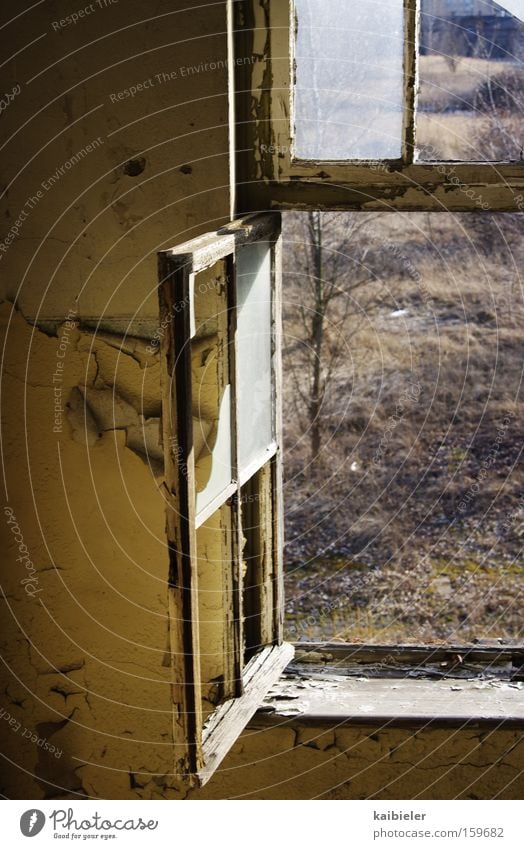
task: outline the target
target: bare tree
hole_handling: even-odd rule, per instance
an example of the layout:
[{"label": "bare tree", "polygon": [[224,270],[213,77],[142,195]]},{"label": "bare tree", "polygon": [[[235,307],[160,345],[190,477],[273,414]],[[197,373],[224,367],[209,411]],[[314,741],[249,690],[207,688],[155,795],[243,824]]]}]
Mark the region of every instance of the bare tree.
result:
[{"label": "bare tree", "polygon": [[295,406],[302,428],[308,432],[312,463],[318,458],[330,411],[329,392],[350,340],[370,312],[376,310],[385,297],[385,287],[379,283],[365,263],[368,250],[363,233],[377,215],[361,213],[349,214],[327,213],[316,210],[293,218],[292,232],[285,237],[289,247],[289,268],[285,271],[300,276],[302,296],[299,303],[294,305],[296,316],[296,338],[285,350],[285,363],[293,383]]}]

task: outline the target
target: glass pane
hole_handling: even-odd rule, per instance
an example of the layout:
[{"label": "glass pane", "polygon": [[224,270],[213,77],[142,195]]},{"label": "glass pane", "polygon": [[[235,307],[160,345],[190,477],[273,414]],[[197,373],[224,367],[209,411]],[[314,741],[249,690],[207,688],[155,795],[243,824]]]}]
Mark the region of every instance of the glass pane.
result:
[{"label": "glass pane", "polygon": [[236,279],[238,312],[237,317],[237,386],[239,469],[241,473],[257,460],[262,464],[267,457],[267,450],[273,440],[272,372],[271,353],[272,344],[271,273],[271,252],[269,246],[262,244],[245,245],[238,250]]},{"label": "glass pane", "polygon": [[296,66],[295,97],[295,155],[299,158],[310,158],[324,160],[359,159],[395,159],[401,156],[403,115],[403,0],[362,0],[354,4],[344,0],[295,0],[297,22],[295,54]]},{"label": "glass pane", "polygon": [[418,158],[423,160],[496,161],[520,160],[524,135],[524,3],[516,0],[500,4],[485,0],[422,0],[421,32],[419,52],[419,73],[420,83],[416,126]]},{"label": "glass pane", "polygon": [[193,441],[194,445],[196,485],[196,506],[197,514],[211,503],[232,482],[231,419],[231,389],[229,384],[227,296],[224,262],[219,262],[211,268],[197,275],[193,285],[193,308],[192,323],[195,327],[192,342]]}]

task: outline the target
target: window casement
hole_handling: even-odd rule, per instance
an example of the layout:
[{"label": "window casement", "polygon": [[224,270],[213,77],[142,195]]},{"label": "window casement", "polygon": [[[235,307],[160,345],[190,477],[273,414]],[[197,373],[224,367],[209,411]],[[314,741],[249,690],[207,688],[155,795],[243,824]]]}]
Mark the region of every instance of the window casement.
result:
[{"label": "window casement", "polygon": [[[300,71],[298,63],[311,60],[296,58],[297,34],[301,26],[301,13],[309,7],[310,17],[318,7],[318,0],[240,0],[234,3],[235,18],[236,138],[239,209],[243,212],[270,207],[301,208],[431,211],[467,211],[479,209],[478,198],[482,198],[483,208],[492,211],[522,211],[524,207],[524,166],[521,153],[519,161],[429,161],[418,158],[416,141],[418,76],[421,0],[403,0],[398,41],[398,73],[391,85],[398,88],[398,109],[402,120],[396,120],[394,132],[398,132],[398,155],[356,157],[349,129],[346,156],[331,160],[327,157],[302,158],[297,154],[296,94]],[[382,8],[375,0],[363,0],[357,4],[359,23],[354,25],[365,29],[367,10]],[[400,7],[402,0],[387,0],[383,10]],[[333,74],[341,67],[340,56],[332,55]],[[329,91],[322,89],[317,92],[319,99],[328,97]],[[326,0],[326,9],[332,1],[340,8],[344,0]],[[370,19],[367,36],[373,38],[373,23]],[[316,25],[313,18],[303,25],[311,28]]]},{"label": "window casement", "polygon": [[174,715],[175,775],[201,785],[209,778],[292,657],[293,647],[283,642],[282,504],[280,436],[280,215],[271,213],[250,218],[160,253],[160,289],[163,384],[163,434],[167,496],[167,531],[170,556],[169,599]]}]

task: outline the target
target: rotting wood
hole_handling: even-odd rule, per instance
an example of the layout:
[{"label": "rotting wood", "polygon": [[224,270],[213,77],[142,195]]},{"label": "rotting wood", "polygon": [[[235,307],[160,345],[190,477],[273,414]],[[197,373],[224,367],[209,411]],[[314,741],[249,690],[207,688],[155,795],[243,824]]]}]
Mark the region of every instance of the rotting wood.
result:
[{"label": "rotting wood", "polygon": [[[407,20],[406,43],[409,54],[405,58],[405,113],[402,160],[318,161],[295,160],[293,154],[292,101],[293,72],[292,53],[292,1],[269,3],[269,11],[255,0],[241,2],[244,26],[250,33],[237,29],[237,56],[248,46],[259,61],[243,68],[239,80],[237,115],[245,145],[239,149],[237,158],[238,202],[242,212],[265,209],[397,210],[408,211],[478,211],[478,198],[492,212],[524,212],[524,163],[508,162],[413,162],[415,136],[414,113],[416,94],[416,12],[414,0],[405,0]],[[262,145],[269,149],[269,155],[263,155]],[[266,68],[261,79],[260,63]]]},{"label": "rotting wood", "polygon": [[361,677],[377,679],[419,679],[426,680],[461,679],[470,680],[474,678],[485,680],[516,681],[515,670],[511,662],[503,663],[491,662],[488,666],[484,664],[462,663],[450,663],[444,662],[437,665],[426,664],[417,666],[406,664],[392,664],[385,662],[379,662],[372,664],[364,663],[340,666],[326,664],[312,665],[295,662],[289,666],[289,674],[308,675],[313,678],[320,678],[326,675],[343,675],[347,677]]},{"label": "rotting wood", "polygon": [[416,135],[416,129],[417,75],[417,49],[418,27],[418,13],[416,0],[404,0],[404,79],[403,142],[403,159],[406,164],[412,163],[415,155]]},{"label": "rotting wood", "polygon": [[238,557],[238,535],[241,531],[236,503],[237,484],[236,479],[236,416],[234,412],[236,403],[235,346],[231,342],[233,338],[235,308],[234,257],[230,255],[224,258],[226,282],[225,292],[226,306],[217,316],[217,323],[221,352],[217,366],[223,375],[222,383],[231,385],[231,400],[232,406],[230,420],[232,451],[232,468],[233,482],[228,492],[223,492],[220,497],[221,504],[227,499],[230,521],[227,530],[227,544],[223,546],[222,563],[217,567],[222,569],[223,578],[224,639],[223,646],[223,659],[224,675],[221,696],[221,701],[234,698],[242,693],[242,631],[243,627],[241,601],[239,601],[239,579],[241,587],[241,576]]},{"label": "rotting wood", "polygon": [[[170,626],[173,673],[174,727],[177,774],[197,783],[207,780],[256,709],[267,688],[274,683],[293,655],[293,646],[281,645],[283,612],[281,542],[281,530],[276,548],[271,544],[278,525],[275,516],[276,505],[282,503],[273,499],[273,490],[281,486],[280,476],[275,473],[275,457],[280,451],[280,444],[276,444],[257,461],[250,468],[250,474],[266,473],[269,492],[264,500],[268,529],[266,551],[270,585],[258,587],[257,614],[267,625],[259,633],[268,645],[254,655],[244,669],[244,624],[242,570],[242,517],[238,502],[241,492],[237,463],[238,439],[237,429],[235,353],[231,351],[227,365],[229,384],[233,387],[232,424],[234,481],[212,502],[215,510],[229,501],[230,523],[226,546],[230,555],[223,554],[221,568],[226,570],[223,586],[225,615],[222,697],[233,696],[220,705],[203,725],[202,708],[196,529],[204,511],[195,516],[195,464],[193,440],[192,370],[191,343],[195,275],[225,259],[227,263],[228,303],[224,348],[235,347],[236,314],[235,289],[236,249],[250,242],[270,242],[272,255],[271,288],[280,288],[280,270],[274,266],[280,262],[280,217],[277,213],[253,216],[164,252],[160,258],[161,288],[161,327],[163,376],[163,442],[166,459],[166,486],[168,491],[167,528],[171,560],[170,583]],[[279,378],[279,336],[273,344],[272,384]],[[273,314],[273,334],[277,334],[280,321],[280,293]],[[272,400],[276,419],[281,396]]]},{"label": "rotting wood", "polygon": [[246,654],[250,658],[263,647],[275,642],[274,603],[274,575],[275,563],[273,551],[273,524],[274,520],[273,501],[272,461],[264,465],[241,489],[241,508],[245,541],[243,556],[246,566],[245,594],[246,628]]},{"label": "rotting wood", "polygon": [[[202,759],[200,729],[202,722],[201,684],[198,618],[198,579],[196,567],[196,549],[194,513],[195,505],[194,476],[188,472],[193,461],[192,412],[190,391],[191,383],[191,350],[183,341],[189,335],[189,310],[175,311],[174,303],[189,296],[189,274],[186,268],[175,272],[168,256],[160,255],[160,319],[164,332],[161,339],[163,417],[163,435],[166,484],[169,494],[166,513],[166,526],[170,560],[169,571],[169,601],[171,656],[173,679],[175,774],[192,775],[201,767]],[[173,426],[173,415],[176,415],[176,432]],[[186,459],[183,466],[180,460],[181,454]]]},{"label": "rotting wood", "polygon": [[285,643],[279,646],[268,647],[261,652],[246,665],[244,672],[244,694],[238,698],[230,701],[218,708],[205,726],[203,732],[203,739],[205,754],[205,765],[198,773],[199,783],[204,784],[210,777],[238,737],[239,729],[243,729],[257,710],[268,689],[276,680],[292,659],[295,650],[291,644]]},{"label": "rotting wood", "polygon": [[283,425],[282,416],[283,402],[282,349],[282,238],[280,235],[274,245],[272,261],[273,285],[273,352],[272,363],[274,386],[275,422],[275,437],[277,445],[277,451],[272,464],[273,518],[273,532],[272,536],[273,552],[273,604],[274,628],[279,644],[284,640],[284,514],[283,491]]},{"label": "rotting wood", "polygon": [[[479,174],[472,174],[473,181],[456,185],[435,178],[439,176],[436,170],[428,176],[426,166],[413,165],[410,178],[389,183],[367,182],[356,178],[349,182],[343,182],[335,177],[324,181],[314,177],[276,182],[257,181],[252,183],[247,194],[243,196],[243,209],[249,211],[262,208],[303,210],[318,209],[324,210],[403,211],[466,212],[479,211],[476,199],[480,198],[490,212],[524,212],[524,170],[510,166],[515,175],[507,174],[508,182],[497,173],[491,181],[487,172],[481,180]],[[454,174],[458,175],[461,169],[457,168]],[[467,196],[469,190],[474,197]]]},{"label": "rotting wood", "polygon": [[236,271],[235,253],[227,257],[228,304],[227,323],[229,358],[229,379],[232,389],[231,432],[233,474],[236,482],[236,488],[231,500],[232,532],[232,556],[230,574],[231,594],[227,602],[231,618],[230,639],[224,650],[231,654],[227,661],[231,677],[228,695],[232,697],[241,696],[243,692],[244,626],[242,556],[242,514],[239,508],[238,491],[238,443],[237,424],[238,420],[237,369],[237,330]]},{"label": "rotting wood", "polygon": [[279,559],[278,542],[275,538],[278,506],[275,502],[281,492],[278,481],[275,480],[275,467],[277,461],[276,457],[260,470],[260,474],[258,510],[258,561],[257,578],[260,595],[258,614],[259,620],[258,635],[258,646],[266,645],[276,638],[278,643],[282,642],[278,624],[275,620],[274,611],[279,604],[277,595],[275,591],[275,582],[283,571]]},{"label": "rotting wood", "polygon": [[270,213],[258,214],[254,213],[250,216],[237,220],[215,232],[206,234],[162,252],[162,256],[169,257],[173,263],[175,268],[188,267],[191,273],[198,273],[213,265],[217,262],[235,253],[235,250],[243,245],[257,241],[262,242],[266,241],[271,242],[276,238],[280,229],[280,216]]},{"label": "rotting wood", "polygon": [[420,665],[442,663],[452,667],[468,663],[488,664],[510,662],[517,668],[524,663],[524,646],[484,645],[393,645],[368,645],[337,643],[300,642],[296,644],[296,653],[295,662],[303,664],[328,664],[332,666],[355,664],[380,663],[391,666],[401,664]]}]

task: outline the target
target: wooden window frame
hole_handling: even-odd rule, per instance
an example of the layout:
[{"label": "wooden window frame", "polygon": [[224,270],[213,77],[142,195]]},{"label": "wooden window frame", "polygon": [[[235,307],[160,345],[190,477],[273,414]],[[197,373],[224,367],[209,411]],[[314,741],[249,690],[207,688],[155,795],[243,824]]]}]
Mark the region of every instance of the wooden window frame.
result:
[{"label": "wooden window frame", "polygon": [[296,160],[293,156],[293,78],[294,0],[238,0],[234,5],[235,50],[236,132],[237,206],[244,213],[252,210],[271,208],[432,211],[477,211],[479,195],[488,211],[524,212],[524,163],[496,162],[414,161],[417,78],[417,40],[420,0],[404,0],[405,32],[404,77],[404,123],[401,158],[396,160],[358,161]]},{"label": "wooden window frame", "polygon": [[[251,217],[159,254],[163,424],[163,437],[165,464],[167,533],[169,554],[169,615],[174,715],[175,775],[195,786],[207,781],[253,714],[267,691],[293,657],[294,647],[283,642],[283,534],[280,390],[281,385],[280,292],[281,247],[279,214],[270,213]],[[231,356],[233,467],[234,480],[197,520],[191,393],[192,284],[196,275],[223,260],[227,264],[228,346],[236,350],[235,255],[239,247],[259,242],[269,242],[272,260],[272,379],[274,390],[274,442],[268,456],[248,469],[250,475],[265,469],[271,476],[271,504],[266,506],[266,521],[270,522],[273,542],[270,565],[266,565],[257,598],[261,645],[245,663],[243,609],[241,488],[247,478],[237,470],[238,438],[236,431],[235,362]],[[204,723],[202,710],[201,653],[199,626],[199,595],[196,538],[197,526],[227,501],[231,506],[233,543],[231,568],[226,581],[225,600],[228,613],[223,651],[225,673],[219,706]]]}]

